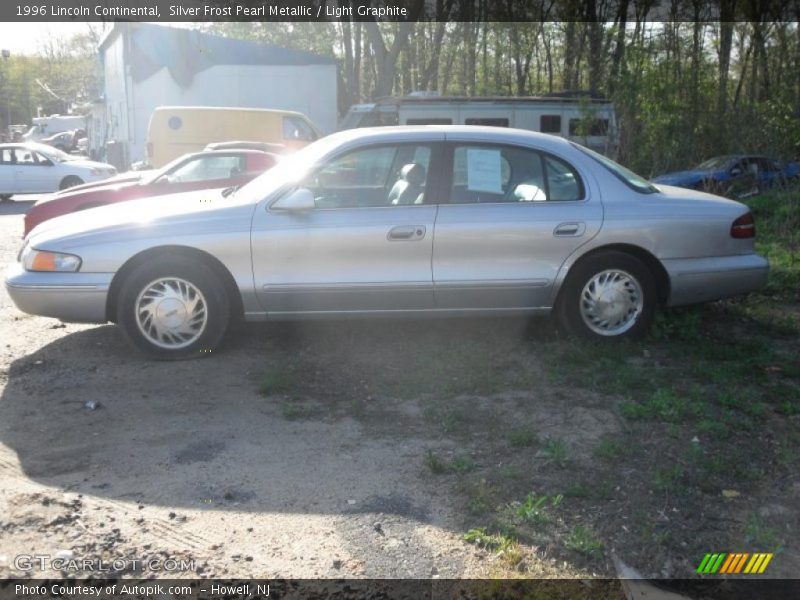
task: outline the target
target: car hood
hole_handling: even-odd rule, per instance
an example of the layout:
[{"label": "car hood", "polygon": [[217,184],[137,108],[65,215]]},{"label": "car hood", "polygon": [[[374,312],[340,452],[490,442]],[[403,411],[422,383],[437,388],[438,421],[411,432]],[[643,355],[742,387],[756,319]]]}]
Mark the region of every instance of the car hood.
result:
[{"label": "car hood", "polygon": [[60,164],[70,167],[76,167],[86,169],[101,169],[105,170],[112,169],[116,172],[116,168],[112,165],[95,161],[82,159],[73,159],[66,161],[62,161]]},{"label": "car hood", "polygon": [[236,195],[224,197],[221,189],[215,189],[152,197],[85,210],[50,219],[37,226],[28,236],[27,241],[32,247],[53,250],[64,249],[94,240],[105,241],[123,236],[145,237],[174,235],[178,232],[213,231],[215,222],[219,224],[219,230],[231,226],[230,217],[240,222],[236,227],[249,226],[253,205],[249,202],[237,201]]},{"label": "car hood", "polygon": [[109,199],[114,200],[114,195],[123,190],[139,186],[139,181],[110,181],[105,185],[105,180],[99,185],[76,188],[70,188],[58,193],[53,193],[46,196],[35,202],[34,206],[38,206],[55,201],[69,200],[77,197],[94,198],[99,195]]},{"label": "car hood", "polygon": [[664,174],[656,177],[651,180],[654,183],[679,184],[692,183],[697,182],[714,175],[714,172],[708,171],[689,170],[685,171],[681,171]]}]

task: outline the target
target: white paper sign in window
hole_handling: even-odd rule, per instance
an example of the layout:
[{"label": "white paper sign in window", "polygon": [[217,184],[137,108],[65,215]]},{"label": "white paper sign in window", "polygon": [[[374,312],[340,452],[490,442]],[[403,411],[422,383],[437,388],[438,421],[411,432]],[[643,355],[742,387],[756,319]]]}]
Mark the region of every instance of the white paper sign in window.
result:
[{"label": "white paper sign in window", "polygon": [[469,191],[478,191],[496,193],[502,193],[501,153],[499,150],[479,149],[471,148],[467,150],[467,187]]}]

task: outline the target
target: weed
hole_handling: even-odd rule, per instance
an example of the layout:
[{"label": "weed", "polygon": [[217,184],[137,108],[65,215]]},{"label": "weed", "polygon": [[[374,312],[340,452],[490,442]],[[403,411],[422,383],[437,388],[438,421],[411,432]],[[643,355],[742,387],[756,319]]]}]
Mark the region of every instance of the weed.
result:
[{"label": "weed", "polygon": [[603,544],[586,526],[578,525],[572,529],[566,539],[566,544],[567,548],[578,553],[589,556],[599,556],[602,552]]},{"label": "weed", "polygon": [[633,420],[661,420],[673,423],[678,423],[689,416],[698,416],[709,411],[709,405],[697,396],[687,397],[679,394],[667,387],[659,387],[647,398],[642,402],[635,402],[631,400],[623,400],[620,404],[620,411],[624,417]]},{"label": "weed", "polygon": [[699,433],[706,434],[719,439],[725,439],[730,437],[731,432],[728,426],[724,423],[716,420],[704,419],[697,424],[697,429]]},{"label": "weed", "polygon": [[547,495],[537,496],[534,492],[530,492],[527,496],[525,502],[517,508],[517,515],[527,521],[538,523],[545,523],[550,521],[551,517],[547,513],[548,509],[557,507],[563,499],[563,495],[560,494],[555,496],[549,497]]},{"label": "weed", "polygon": [[566,444],[563,440],[559,439],[548,438],[544,443],[541,451],[543,455],[556,464],[561,467],[565,466],[567,459],[568,449]]},{"label": "weed", "polygon": [[623,441],[614,439],[615,440],[603,440],[598,446],[594,448],[593,453],[596,457],[608,460],[616,460],[625,455],[628,450],[627,444]]},{"label": "weed", "polygon": [[294,371],[287,369],[274,369],[264,374],[259,385],[259,392],[263,395],[269,395],[286,394],[290,393],[296,388],[297,384],[296,377]]},{"label": "weed", "polygon": [[673,467],[656,468],[653,477],[653,484],[656,491],[665,493],[670,492],[675,492],[680,491],[680,481],[684,474],[682,468],[678,466],[671,466]]},{"label": "weed", "polygon": [[474,469],[476,463],[468,456],[460,456],[453,459],[450,463],[449,467],[451,471],[458,473],[465,473]]},{"label": "weed", "polygon": [[702,308],[694,308],[665,310],[657,312],[651,329],[650,336],[653,340],[660,341],[675,340],[692,341],[700,339],[701,335],[700,327],[702,320]]},{"label": "weed", "polygon": [[486,527],[469,529],[463,536],[463,540],[499,554],[503,552],[517,544],[515,539],[505,534],[489,534]]},{"label": "weed", "polygon": [[442,474],[447,472],[447,464],[441,459],[438,456],[432,449],[428,449],[424,458],[424,462],[431,472],[435,474]]},{"label": "weed", "polygon": [[538,442],[537,434],[532,430],[528,428],[517,428],[511,430],[508,434],[507,438],[510,445],[517,448],[535,446]]},{"label": "weed", "polygon": [[761,517],[757,515],[753,515],[746,521],[745,532],[745,539],[746,543],[752,546],[754,550],[763,550],[776,552],[782,547],[779,542],[778,534],[777,530],[768,526]]},{"label": "weed", "polygon": [[456,457],[449,461],[441,459],[433,450],[428,449],[424,458],[424,462],[431,472],[435,474],[442,474],[450,472],[462,474],[470,471],[475,468],[475,463],[473,459],[464,455]]}]

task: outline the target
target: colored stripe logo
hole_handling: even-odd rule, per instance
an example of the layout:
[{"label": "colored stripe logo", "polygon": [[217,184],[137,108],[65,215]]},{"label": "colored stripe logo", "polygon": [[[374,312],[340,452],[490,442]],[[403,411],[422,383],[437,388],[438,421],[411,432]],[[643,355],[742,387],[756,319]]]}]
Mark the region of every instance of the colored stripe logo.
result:
[{"label": "colored stripe logo", "polygon": [[696,571],[699,574],[760,574],[764,572],[767,566],[773,557],[773,553],[708,553],[704,557]]}]

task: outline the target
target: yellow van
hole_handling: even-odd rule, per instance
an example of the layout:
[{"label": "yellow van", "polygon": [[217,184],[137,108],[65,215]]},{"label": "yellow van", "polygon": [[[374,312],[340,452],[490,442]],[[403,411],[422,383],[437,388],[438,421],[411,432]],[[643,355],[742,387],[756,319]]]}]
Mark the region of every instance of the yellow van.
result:
[{"label": "yellow van", "polygon": [[153,168],[158,168],[178,157],[190,152],[202,151],[208,143],[231,141],[256,141],[282,144],[288,149],[298,149],[321,137],[320,130],[304,115],[297,112],[268,109],[213,107],[163,106],[155,109],[149,123],[146,151],[146,162]]}]

